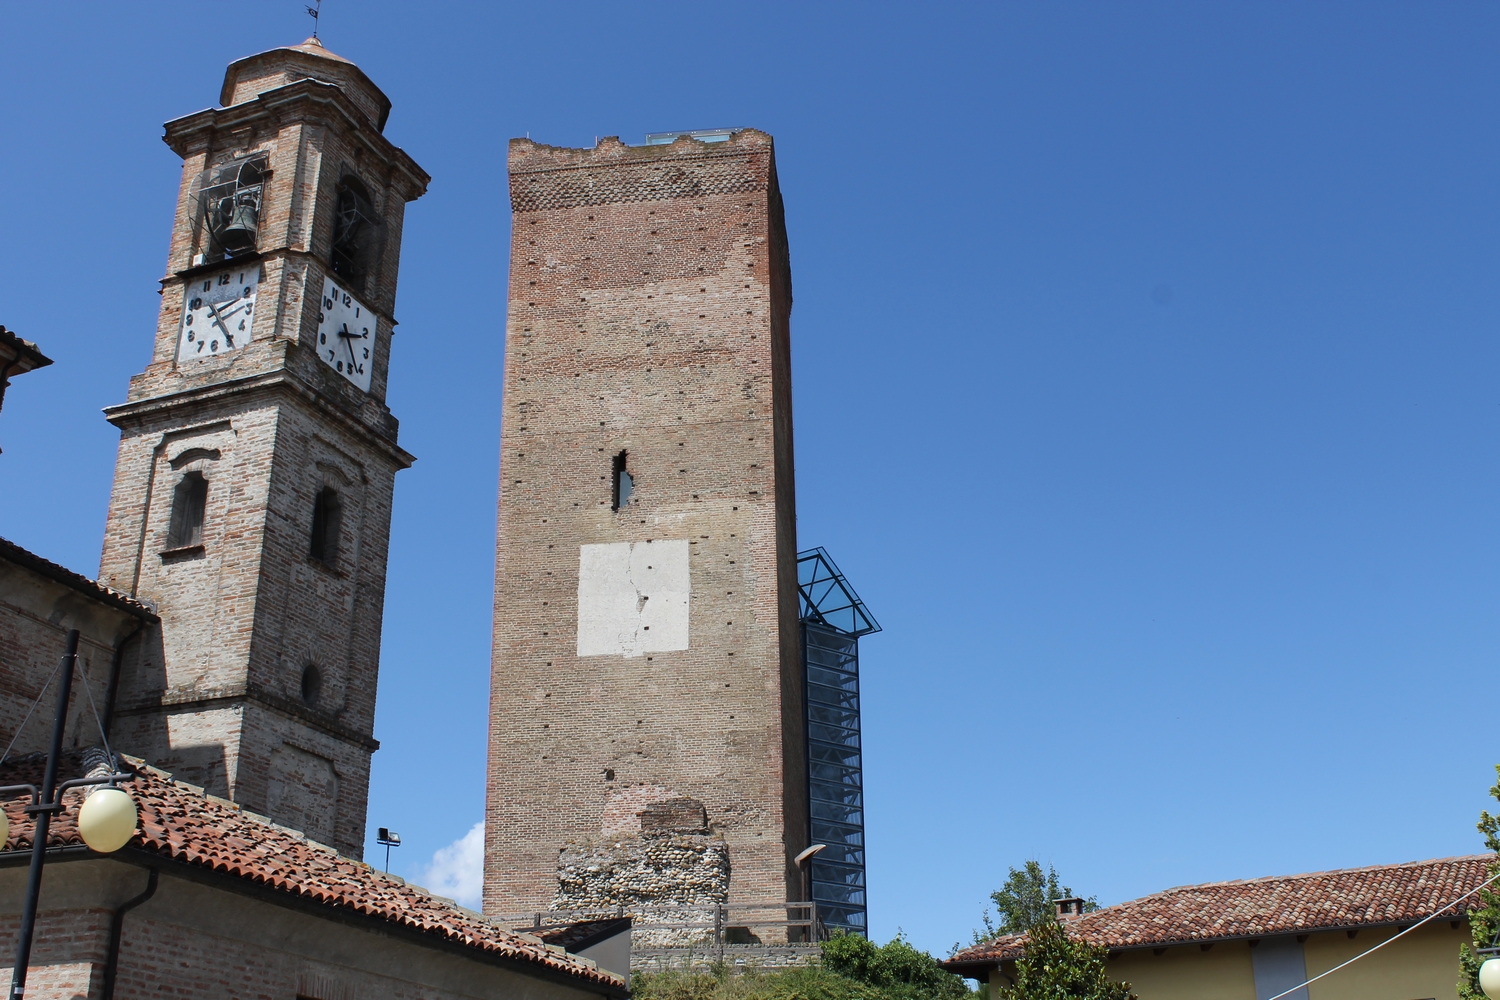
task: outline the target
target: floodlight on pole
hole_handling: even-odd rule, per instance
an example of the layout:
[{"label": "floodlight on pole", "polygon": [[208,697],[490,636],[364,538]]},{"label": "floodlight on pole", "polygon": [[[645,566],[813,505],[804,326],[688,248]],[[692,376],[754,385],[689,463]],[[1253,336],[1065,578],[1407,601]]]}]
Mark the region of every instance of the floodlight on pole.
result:
[{"label": "floodlight on pole", "polygon": [[386,847],[385,872],[389,871],[390,852],[391,848],[401,846],[401,839],[400,834],[386,828],[378,828],[377,835],[377,843]]}]

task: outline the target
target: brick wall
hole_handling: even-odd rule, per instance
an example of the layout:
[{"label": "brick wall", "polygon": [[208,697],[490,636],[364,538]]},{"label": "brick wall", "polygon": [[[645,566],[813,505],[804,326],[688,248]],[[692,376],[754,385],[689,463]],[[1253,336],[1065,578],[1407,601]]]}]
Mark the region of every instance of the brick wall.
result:
[{"label": "brick wall", "polygon": [[[162,874],[156,895],[124,917],[115,1000],[156,1000],[162,996],[211,997],[221,1000],[293,1000],[355,1000],[373,996],[398,1000],[446,1000],[480,996],[520,997],[529,1000],[573,1000],[598,995],[597,991],[544,980],[467,955],[454,946],[428,946],[303,908],[284,907],[221,888]],[[48,864],[27,987],[27,1000],[80,1000],[100,997],[111,910],[146,887],[146,870],[109,859]],[[8,983],[15,951],[25,867],[14,865],[0,870],[0,974]]]},{"label": "brick wall", "polygon": [[[362,845],[378,671],[380,634],[394,475],[401,464],[392,448],[382,448],[283,389],[268,388],[158,413],[125,423],[101,573],[102,581],[154,600],[163,619],[158,653],[134,661],[122,676],[116,740],[121,749],[359,857]],[[175,551],[168,541],[174,483],[190,472],[202,474],[209,482],[202,546],[190,552]],[[337,489],[343,507],[338,553],[329,566],[308,556],[314,498],[326,485]],[[311,698],[303,698],[303,674],[312,665],[321,679]],[[322,761],[329,779],[312,781],[308,755]],[[303,788],[289,795],[289,781]]]},{"label": "brick wall", "polygon": [[[405,203],[425,191],[426,173],[380,134],[382,96],[353,65],[308,46],[263,53],[232,66],[226,90],[231,105],[168,122],[166,139],[184,162],[152,363],[131,381],[127,402],[106,411],[122,435],[101,563],[100,581],[160,606],[163,628],[127,671],[120,698],[119,747],[354,855],[361,854],[373,725],[394,474],[413,461],[397,444],[397,423],[384,403]],[[248,345],[212,359],[175,358],[186,290],[220,268],[193,269],[194,255],[206,246],[194,185],[204,170],[252,153],[265,153],[270,170],[260,214],[258,258],[232,265],[261,271]],[[383,250],[359,298],[376,318],[370,392],[364,393],[316,357],[315,344],[339,183],[351,173],[364,184],[385,227]],[[168,538],[174,488],[194,472],[209,481],[203,544],[192,551],[173,550]],[[325,486],[337,490],[342,514],[337,557],[320,562],[309,555],[314,498]],[[304,697],[303,676],[310,665],[318,670],[317,690]]]},{"label": "brick wall", "polygon": [[[797,623],[788,315],[791,303],[788,257],[771,138],[752,129],[718,145],[682,139],[669,146],[629,147],[609,138],[593,149],[559,149],[513,139],[510,156],[513,227],[498,524],[485,892],[487,912],[543,909],[556,893],[559,850],[616,823],[617,804],[691,797],[705,804],[710,825],[730,846],[730,902],[784,899],[797,883],[788,859],[804,846],[806,827]],[[640,655],[578,655],[581,545],[631,546],[627,559],[658,571],[649,543],[686,543],[690,601],[685,641],[640,645]],[[619,512],[611,509],[612,460],[623,451],[634,480],[634,496]]]},{"label": "brick wall", "polygon": [[156,629],[150,621],[100,594],[88,580],[68,580],[75,575],[6,544],[0,544],[0,750],[15,740],[13,754],[46,751],[50,739],[57,692],[55,673],[65,646],[67,630],[80,630],[79,657],[80,672],[74,675],[65,741],[70,746],[99,744],[99,725],[92,711],[105,715],[112,663],[117,647],[128,660],[137,656],[142,640],[148,641]]}]

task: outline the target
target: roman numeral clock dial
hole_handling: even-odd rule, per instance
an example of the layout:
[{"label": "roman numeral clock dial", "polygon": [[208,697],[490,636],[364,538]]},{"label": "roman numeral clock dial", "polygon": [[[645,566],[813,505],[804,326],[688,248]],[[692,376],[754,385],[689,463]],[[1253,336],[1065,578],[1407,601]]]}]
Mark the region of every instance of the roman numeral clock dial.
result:
[{"label": "roman numeral clock dial", "polygon": [[330,277],[326,277],[320,309],[316,346],[317,353],[323,361],[365,392],[369,392],[376,323],[375,318],[359,300]]},{"label": "roman numeral clock dial", "polygon": [[226,270],[205,278],[195,278],[186,283],[178,349],[178,362],[217,356],[243,348],[249,343],[253,314],[260,275],[259,263],[246,267]]}]

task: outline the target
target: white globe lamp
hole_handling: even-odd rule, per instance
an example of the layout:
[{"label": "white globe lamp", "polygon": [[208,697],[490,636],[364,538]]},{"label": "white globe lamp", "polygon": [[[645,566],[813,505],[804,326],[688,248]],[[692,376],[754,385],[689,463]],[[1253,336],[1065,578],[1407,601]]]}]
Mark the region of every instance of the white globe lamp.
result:
[{"label": "white globe lamp", "polygon": [[1484,994],[1492,1000],[1500,1000],[1500,959],[1490,958],[1483,963],[1480,969],[1478,978],[1480,987]]},{"label": "white globe lamp", "polygon": [[137,808],[130,796],[118,788],[102,787],[90,794],[79,809],[77,825],[82,839],[91,850],[102,853],[112,853],[125,845],[134,834],[138,818]]}]

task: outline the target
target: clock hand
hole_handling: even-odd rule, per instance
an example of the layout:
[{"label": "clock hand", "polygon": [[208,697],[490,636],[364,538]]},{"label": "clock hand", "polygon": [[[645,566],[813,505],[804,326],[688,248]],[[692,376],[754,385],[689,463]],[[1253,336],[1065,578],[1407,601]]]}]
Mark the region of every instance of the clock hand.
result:
[{"label": "clock hand", "polygon": [[232,315],[232,310],[230,313],[221,315],[212,303],[208,303],[207,306],[210,310],[215,320],[223,331],[227,347],[235,347],[233,336],[224,322],[225,315]]},{"label": "clock hand", "polygon": [[355,356],[352,345],[352,340],[357,338],[358,335],[348,332],[346,322],[343,329],[338,335],[345,339],[345,344],[350,356],[351,362],[350,367],[352,371],[356,364]]},{"label": "clock hand", "polygon": [[223,320],[223,318],[213,303],[207,303],[207,307],[210,311],[216,323],[224,330],[225,336],[231,339],[232,344],[232,336]]}]

